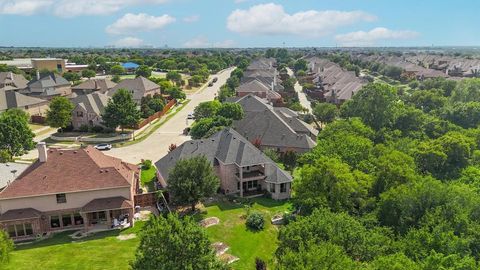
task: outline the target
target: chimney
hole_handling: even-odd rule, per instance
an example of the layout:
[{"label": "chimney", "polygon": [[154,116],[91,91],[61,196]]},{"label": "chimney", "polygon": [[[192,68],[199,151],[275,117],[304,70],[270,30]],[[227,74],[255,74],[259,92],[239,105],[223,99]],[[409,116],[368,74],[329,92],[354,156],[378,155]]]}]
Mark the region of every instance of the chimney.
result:
[{"label": "chimney", "polygon": [[40,142],[37,144],[37,148],[39,155],[39,160],[42,164],[43,163],[47,162],[47,150],[46,143],[44,142]]},{"label": "chimney", "polygon": [[40,72],[37,70],[36,74],[37,80],[40,80]]}]

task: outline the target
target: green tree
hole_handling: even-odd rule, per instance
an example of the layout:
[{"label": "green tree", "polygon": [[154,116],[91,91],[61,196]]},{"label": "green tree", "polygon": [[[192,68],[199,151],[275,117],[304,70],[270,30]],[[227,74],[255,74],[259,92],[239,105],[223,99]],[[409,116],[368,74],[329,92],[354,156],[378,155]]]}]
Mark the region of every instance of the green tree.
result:
[{"label": "green tree", "polygon": [[145,65],[142,65],[137,68],[136,72],[135,72],[137,77],[141,76],[147,78],[148,78],[152,75],[152,71],[151,71],[150,67],[149,67]]},{"label": "green tree", "polygon": [[469,79],[463,80],[456,85],[451,94],[451,100],[455,102],[469,102],[473,101],[480,102],[480,79],[476,78],[472,79]]},{"label": "green tree", "polygon": [[14,156],[18,156],[23,154],[27,151],[33,149],[35,144],[33,140],[35,136],[28,124],[29,115],[20,109],[10,109],[0,115],[0,149],[2,162],[9,161]]},{"label": "green tree", "polygon": [[297,72],[301,70],[306,71],[308,70],[308,64],[306,60],[304,59],[297,59],[299,60],[295,61],[294,66],[294,70]]},{"label": "green tree", "polygon": [[123,129],[124,127],[136,125],[140,119],[140,112],[137,107],[137,104],[133,100],[132,94],[128,90],[124,89],[119,89],[112,97],[108,102],[104,112],[102,115],[102,119],[105,125],[110,128],[115,129],[119,126]]},{"label": "green tree", "polygon": [[71,124],[72,114],[73,108],[74,110],[74,105],[65,97],[58,96],[52,99],[49,105],[49,108],[47,112],[46,123],[52,127],[63,129]]},{"label": "green tree", "polygon": [[200,103],[196,108],[195,106],[194,113],[195,119],[199,120],[203,118],[210,118],[216,116],[219,111],[222,107],[222,104],[217,100],[212,100],[214,101],[209,101]]},{"label": "green tree", "polygon": [[372,83],[363,87],[353,98],[342,105],[341,110],[342,115],[346,117],[360,117],[363,122],[376,130],[380,130],[381,128],[390,126],[394,119],[394,112],[395,104],[398,99],[395,88],[386,84]]},{"label": "green tree", "polygon": [[244,114],[243,108],[240,104],[236,103],[235,103],[226,102],[221,104],[221,106],[218,111],[217,114],[226,118],[232,119],[235,120],[239,120],[243,118]]},{"label": "green tree", "polygon": [[73,82],[79,81],[81,78],[79,74],[75,72],[67,72],[63,74],[63,77],[67,80]]},{"label": "green tree", "polygon": [[334,104],[326,103],[317,103],[313,109],[313,113],[317,119],[323,123],[330,123],[334,121],[338,114],[338,110],[336,106]]},{"label": "green tree", "polygon": [[368,265],[367,269],[370,270],[421,270],[422,268],[416,263],[402,253],[396,253],[388,255],[378,257]]},{"label": "green tree", "polygon": [[313,208],[328,207],[335,211],[347,211],[351,213],[359,213],[366,204],[368,200],[368,194],[373,182],[373,177],[357,170],[353,170],[346,164],[335,158],[319,157],[314,163],[305,165],[299,169],[298,176],[294,184],[295,196],[294,201],[296,205],[306,212],[311,212]]},{"label": "green tree", "polygon": [[170,95],[170,97],[171,97],[177,100],[185,99],[186,97],[186,96],[185,92],[180,89],[179,87],[175,86],[168,88],[164,90],[164,93]]},{"label": "green tree", "polygon": [[228,127],[232,125],[232,120],[221,116],[217,116],[212,118],[203,118],[195,122],[192,127],[190,131],[190,135],[191,135],[193,139],[197,139],[210,137],[212,135],[225,127]]},{"label": "green tree", "polygon": [[89,78],[95,77],[96,76],[96,72],[94,70],[88,69],[84,69],[82,72],[82,77]]},{"label": "green tree", "polygon": [[126,71],[124,67],[120,65],[115,65],[110,68],[110,73],[113,75],[121,75],[126,73]]},{"label": "green tree", "polygon": [[12,240],[9,237],[6,231],[2,230],[0,230],[0,266],[5,263],[8,262],[9,258],[9,253],[14,249],[14,245]]},{"label": "green tree", "polygon": [[169,71],[166,76],[167,79],[171,81],[176,83],[177,86],[180,85],[181,80],[182,82],[182,78],[181,74],[176,71]]},{"label": "green tree", "polygon": [[174,214],[170,214],[166,217],[159,216],[151,218],[147,223],[141,232],[140,239],[140,243],[137,249],[135,259],[131,266],[133,270],[183,270],[187,269],[210,270],[215,270],[226,269],[224,265],[219,262],[216,257],[213,249],[206,233],[192,218],[188,216],[181,218]]},{"label": "green tree", "polygon": [[179,160],[170,172],[168,179],[168,190],[171,194],[174,201],[178,203],[187,204],[191,204],[192,212],[195,211],[195,205],[203,198],[211,196],[216,192],[220,184],[218,178],[213,170],[212,166],[205,156],[196,156],[191,158]]}]

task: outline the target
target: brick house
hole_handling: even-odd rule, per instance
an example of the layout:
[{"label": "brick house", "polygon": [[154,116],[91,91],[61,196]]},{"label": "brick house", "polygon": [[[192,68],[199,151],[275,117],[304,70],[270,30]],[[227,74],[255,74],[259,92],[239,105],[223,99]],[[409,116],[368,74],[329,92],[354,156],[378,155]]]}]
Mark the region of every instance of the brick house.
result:
[{"label": "brick house", "polygon": [[123,162],[119,159],[107,156],[91,146],[76,150],[47,149],[45,143],[39,143],[37,147],[39,152],[39,159],[28,168],[15,180],[0,193],[0,226],[7,231],[12,239],[17,240],[33,239],[48,233],[74,229],[86,231],[93,229],[111,229],[116,222],[124,221],[131,224],[134,211],[134,196],[138,188],[139,170],[137,166]]}]

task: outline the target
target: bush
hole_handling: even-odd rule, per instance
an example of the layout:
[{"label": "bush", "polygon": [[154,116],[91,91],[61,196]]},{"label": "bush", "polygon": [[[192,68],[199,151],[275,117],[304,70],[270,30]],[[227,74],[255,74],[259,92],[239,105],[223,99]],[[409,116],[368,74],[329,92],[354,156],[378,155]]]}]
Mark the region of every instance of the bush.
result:
[{"label": "bush", "polygon": [[263,230],[265,224],[265,220],[264,215],[258,212],[251,212],[247,217],[246,223],[247,227],[248,227],[255,230]]},{"label": "bush", "polygon": [[144,160],[142,164],[142,168],[145,170],[149,170],[152,166],[152,161],[150,160]]},{"label": "bush", "polygon": [[101,126],[94,126],[91,128],[92,132],[99,133],[103,132],[104,130],[105,129]]},{"label": "bush", "polygon": [[89,126],[87,125],[81,125],[78,130],[81,132],[88,132],[89,130]]}]

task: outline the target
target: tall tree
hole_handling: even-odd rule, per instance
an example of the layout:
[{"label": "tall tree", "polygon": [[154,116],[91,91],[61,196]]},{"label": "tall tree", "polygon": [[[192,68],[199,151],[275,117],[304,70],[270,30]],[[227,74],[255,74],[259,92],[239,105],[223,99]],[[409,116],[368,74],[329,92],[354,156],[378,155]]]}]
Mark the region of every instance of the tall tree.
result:
[{"label": "tall tree", "polygon": [[216,116],[222,105],[218,100],[213,100],[215,101],[209,101],[200,103],[199,105],[195,107],[194,112],[195,119],[199,120],[203,118],[208,118]]},{"label": "tall tree", "polygon": [[14,156],[18,156],[29,150],[33,149],[35,144],[33,140],[34,136],[35,136],[28,125],[28,114],[19,109],[10,109],[0,115],[0,151],[2,154],[2,161],[9,161]]},{"label": "tall tree", "polygon": [[151,76],[152,75],[152,71],[151,71],[150,67],[149,67],[145,65],[142,65],[138,67],[136,71],[136,75],[137,77],[140,76],[147,78]]},{"label": "tall tree", "polygon": [[0,266],[5,263],[8,262],[9,258],[9,253],[13,250],[14,246],[12,241],[9,237],[6,231],[0,229]]},{"label": "tall tree", "polygon": [[94,70],[88,69],[86,69],[82,71],[82,77],[89,78],[95,77],[96,76],[96,72]]},{"label": "tall tree", "polygon": [[102,119],[105,125],[110,128],[115,129],[119,126],[123,129],[123,128],[128,126],[132,126],[138,123],[140,119],[141,114],[136,104],[133,100],[132,94],[128,90],[124,89],[119,89],[112,97],[109,101],[102,116]]},{"label": "tall tree", "polygon": [[135,260],[131,265],[133,270],[182,270],[186,269],[211,270],[215,270],[226,269],[224,265],[217,260],[215,253],[205,232],[191,217],[187,216],[181,219],[176,214],[170,214],[166,217],[159,216],[151,218],[141,232],[140,240],[140,244],[137,249]]},{"label": "tall tree", "polygon": [[110,73],[113,75],[121,75],[125,73],[125,68],[124,68],[120,65],[115,65],[110,68]]},{"label": "tall tree", "polygon": [[313,113],[317,119],[323,123],[330,123],[334,121],[338,114],[338,109],[334,104],[328,103],[318,103],[313,109]]},{"label": "tall tree", "polygon": [[72,117],[72,112],[75,106],[65,97],[56,97],[51,100],[47,114],[46,121],[48,125],[58,128],[62,129],[70,125]]},{"label": "tall tree", "polygon": [[188,159],[183,159],[178,161],[169,174],[168,181],[168,189],[171,194],[174,201],[178,203],[183,203],[190,204],[193,212],[195,209],[195,205],[203,198],[213,195],[219,187],[219,180],[212,168],[212,166],[208,160],[203,156],[198,156]]},{"label": "tall tree", "polygon": [[224,102],[226,103],[223,103],[218,111],[218,115],[223,116],[223,117],[235,120],[239,120],[243,118],[244,114],[243,108],[240,104],[236,103]]}]

